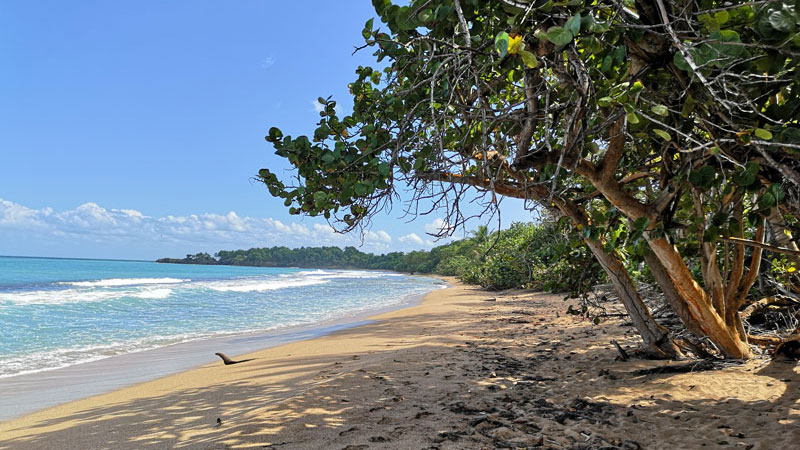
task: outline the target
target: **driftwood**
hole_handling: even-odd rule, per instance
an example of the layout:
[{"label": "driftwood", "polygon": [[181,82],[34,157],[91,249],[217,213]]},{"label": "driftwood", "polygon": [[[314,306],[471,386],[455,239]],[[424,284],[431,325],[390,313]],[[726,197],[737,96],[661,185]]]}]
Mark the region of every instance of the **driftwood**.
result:
[{"label": "driftwood", "polygon": [[779,355],[782,355],[792,359],[800,360],[800,334],[795,334],[785,339],[782,343],[777,346],[773,354],[773,358]]},{"label": "driftwood", "polygon": [[626,361],[630,358],[629,357],[628,353],[622,348],[616,340],[612,340],[611,342],[616,348],[620,356],[621,361]]},{"label": "driftwood", "polygon": [[792,306],[800,306],[800,304],[795,300],[788,297],[766,297],[751,304],[742,310],[740,314],[743,320],[750,318],[751,316],[764,310],[772,306],[781,306],[785,307]]},{"label": "driftwood", "polygon": [[718,369],[718,365],[714,361],[708,360],[699,361],[678,365],[669,365],[646,369],[642,369],[632,372],[633,375],[644,375],[670,373],[684,373]]},{"label": "driftwood", "polygon": [[[788,357],[796,359],[800,358],[800,327],[796,327],[795,329],[781,332],[785,337],[769,335],[748,334],[747,338],[749,343],[765,347],[774,347],[773,356],[782,354]],[[761,314],[765,314],[774,308],[781,309],[800,308],[800,302],[792,298],[784,296],[776,296],[772,297],[766,297],[751,304],[741,312],[742,318],[753,324],[754,322],[753,318]]]},{"label": "driftwood", "polygon": [[229,365],[241,363],[249,361],[251,361],[254,359],[237,360],[233,360],[223,353],[218,352],[214,354],[218,356],[221,358],[225,365]]},{"label": "driftwood", "polygon": [[748,334],[747,338],[749,343],[763,347],[779,345],[783,343],[783,339],[773,336],[754,335]]}]

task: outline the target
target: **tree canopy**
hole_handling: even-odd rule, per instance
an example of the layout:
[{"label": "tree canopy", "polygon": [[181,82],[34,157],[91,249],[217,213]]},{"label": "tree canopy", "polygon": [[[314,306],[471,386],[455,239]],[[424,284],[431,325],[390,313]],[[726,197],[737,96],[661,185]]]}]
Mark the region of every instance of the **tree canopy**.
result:
[{"label": "tree canopy", "polygon": [[286,136],[278,128],[270,128],[266,140],[298,170],[292,183],[263,168],[258,174],[272,195],[283,197],[292,214],[324,215],[345,232],[369,221],[370,216],[398,198],[398,190],[411,186],[413,204],[446,211],[449,227],[465,221],[462,203],[476,193],[490,209],[501,195],[534,201],[569,219],[613,282],[651,354],[673,357],[682,351],[654,321],[636,292],[623,263],[630,258],[644,260],[672,306],[690,330],[709,339],[722,355],[741,359],[751,354],[739,314],[759,273],[764,248],[798,258],[792,235],[800,216],[800,136],[798,87],[800,55],[800,10],[796,1],[684,1],[420,0],[401,7],[386,0],[372,1],[384,27],[368,20],[363,31],[364,47],[375,51],[376,67],[359,67],[350,88],[354,105],[352,113],[340,118],[333,99],[319,98],[324,110],[311,138]]}]

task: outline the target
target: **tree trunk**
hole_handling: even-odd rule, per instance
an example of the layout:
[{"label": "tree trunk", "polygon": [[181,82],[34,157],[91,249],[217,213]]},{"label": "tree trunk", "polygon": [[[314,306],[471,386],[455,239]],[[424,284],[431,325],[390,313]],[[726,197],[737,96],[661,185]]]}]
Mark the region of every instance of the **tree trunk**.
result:
[{"label": "tree trunk", "polygon": [[672,280],[677,293],[686,305],[688,311],[696,323],[700,325],[702,332],[707,335],[726,357],[738,359],[748,359],[751,355],[749,345],[743,340],[735,326],[729,327],[726,323],[724,318],[720,316],[714,308],[711,300],[703,289],[694,279],[675,247],[663,237],[653,238],[646,233],[647,240],[652,251],[658,258],[667,273]]},{"label": "tree trunk", "polygon": [[667,273],[663,266],[655,255],[655,254],[648,252],[644,257],[646,263],[665,297],[666,301],[674,311],[680,318],[689,331],[699,337],[705,336],[701,326],[691,314],[687,305],[682,299],[676,289],[672,280]]},{"label": "tree trunk", "polygon": [[585,238],[585,242],[608,276],[627,311],[634,326],[642,338],[645,350],[649,355],[660,358],[676,358],[681,356],[681,351],[671,338],[667,329],[656,322],[642,300],[633,282],[617,256],[605,251],[600,241]]},{"label": "tree trunk", "polygon": [[[740,334],[736,326],[729,327],[722,316],[715,310],[713,300],[695,280],[676,248],[664,237],[653,237],[650,232],[646,232],[645,237],[652,251],[661,263],[666,272],[672,280],[676,291],[686,307],[694,322],[700,325],[702,330],[727,358],[748,359],[751,355],[750,347]],[[607,200],[630,220],[634,221],[643,218],[649,218],[651,224],[656,223],[656,211],[643,204],[627,191],[613,178],[601,177],[599,172],[590,162],[580,161],[577,167],[577,172],[591,182],[594,186]],[[714,285],[716,297],[720,295],[720,285]],[[712,268],[718,273],[718,267]]]}]

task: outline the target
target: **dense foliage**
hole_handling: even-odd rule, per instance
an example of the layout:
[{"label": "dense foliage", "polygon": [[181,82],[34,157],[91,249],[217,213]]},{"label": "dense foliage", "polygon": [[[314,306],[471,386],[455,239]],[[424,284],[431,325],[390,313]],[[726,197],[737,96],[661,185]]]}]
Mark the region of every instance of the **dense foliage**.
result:
[{"label": "dense foliage", "polygon": [[182,259],[162,258],[157,262],[191,264],[313,268],[386,270],[409,273],[457,276],[463,281],[492,289],[522,288],[579,294],[602,280],[602,270],[591,257],[575,234],[556,223],[533,224],[514,223],[509,229],[488,234],[485,227],[481,227],[472,237],[435,247],[429,251],[395,252],[378,255],[362,252],[354,247],[304,247],[293,249],[281,246],[230,251],[222,250],[212,256],[207,253],[198,253]]},{"label": "dense foliage", "polygon": [[575,295],[585,292],[593,285],[603,281],[603,271],[577,236],[559,228],[557,224],[547,223],[541,225],[514,223],[509,229],[488,236],[481,245],[475,244],[479,255],[461,266],[458,273],[462,280],[492,289],[502,289],[523,287],[542,291],[565,292]]},{"label": "dense foliage", "polygon": [[[293,267],[343,269],[372,269],[391,270],[409,272],[424,272],[419,267],[435,266],[436,262],[429,261],[429,252],[414,252],[407,255],[399,252],[377,255],[361,252],[357,248],[349,246],[344,249],[335,246],[317,247],[304,247],[292,249],[284,246],[276,246],[267,248],[253,248],[246,250],[222,250],[216,253],[213,257],[207,253],[200,253],[193,255],[187,255],[184,259],[163,258],[156,261],[164,263],[205,264],[274,267]],[[420,258],[416,253],[423,254],[425,258]],[[425,274],[431,271],[425,270]]]},{"label": "dense foliage", "polygon": [[[447,223],[455,227],[466,219],[460,206],[472,187],[490,208],[498,195],[534,200],[571,220],[617,290],[651,354],[671,358],[681,353],[644,306],[626,267],[626,257],[645,261],[668,300],[689,329],[708,337],[721,354],[741,359],[751,354],[739,314],[761,269],[762,250],[781,243],[775,235],[791,236],[800,213],[800,88],[800,37],[800,12],[794,2],[615,0],[554,2],[549,0],[414,0],[408,6],[373,0],[385,30],[368,21],[364,29],[365,46],[374,49],[377,67],[359,67],[350,89],[354,103],[353,113],[340,118],[331,99],[320,99],[324,110],[311,138],[285,136],[278,128],[271,128],[266,139],[296,168],[298,177],[290,185],[266,168],[258,173],[272,195],[283,197],[292,214],[324,215],[346,230],[361,225],[395,197],[398,187],[412,186],[415,201],[433,202],[447,210]],[[613,245],[613,234],[625,228],[624,248]],[[499,278],[509,274],[502,264],[497,267]]]}]

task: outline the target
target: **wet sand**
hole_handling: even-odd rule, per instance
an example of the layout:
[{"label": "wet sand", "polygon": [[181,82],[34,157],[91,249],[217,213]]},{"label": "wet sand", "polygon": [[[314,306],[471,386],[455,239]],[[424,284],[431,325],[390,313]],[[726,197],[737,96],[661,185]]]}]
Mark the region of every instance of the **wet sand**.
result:
[{"label": "wet sand", "polygon": [[512,291],[494,294],[455,283],[453,287],[428,294],[421,304],[374,317],[372,322],[313,339],[286,344],[246,355],[254,361],[225,367],[221,362],[47,409],[0,424],[0,449],[150,449],[173,448],[206,449],[246,448],[299,449],[465,449],[520,448],[621,449],[704,448],[795,449],[800,441],[800,368],[795,361],[760,359],[709,371],[640,375],[635,371],[677,363],[636,359],[620,362],[611,340],[633,348],[638,341],[628,325],[616,320],[596,325],[564,314],[568,304],[559,296]]}]

